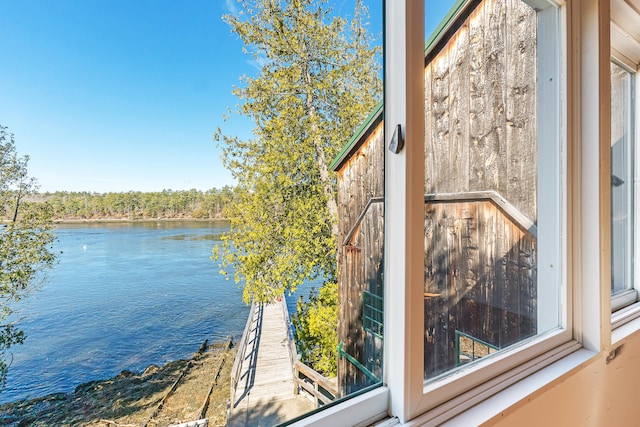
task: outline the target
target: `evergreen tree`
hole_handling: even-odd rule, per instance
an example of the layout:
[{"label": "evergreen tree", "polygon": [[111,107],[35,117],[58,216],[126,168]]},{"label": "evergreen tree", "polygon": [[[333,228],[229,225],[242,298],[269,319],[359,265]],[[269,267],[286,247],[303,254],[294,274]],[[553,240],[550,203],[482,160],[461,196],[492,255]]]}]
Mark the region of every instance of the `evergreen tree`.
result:
[{"label": "evergreen tree", "polygon": [[237,15],[226,15],[225,19],[261,67],[258,77],[243,77],[243,85],[233,90],[239,101],[239,112],[252,119],[255,125],[253,138],[245,141],[218,131],[216,137],[223,147],[223,161],[238,182],[236,197],[226,216],[231,219],[231,231],[226,237],[223,247],[213,253],[224,266],[234,266],[236,281],[244,283],[244,300],[270,301],[287,290],[292,291],[305,280],[322,277],[331,282],[335,281],[336,269],[337,208],[335,176],[329,171],[328,165],[378,100],[381,88],[375,47],[365,25],[366,8],[358,1],[350,25],[345,19],[333,15],[325,0],[240,0],[241,10]]},{"label": "evergreen tree", "polygon": [[239,101],[239,113],[250,118],[255,126],[252,139],[244,140],[226,135],[219,129],[216,136],[223,149],[223,162],[237,181],[236,194],[225,215],[231,222],[231,231],[224,236],[222,246],[214,249],[214,258],[220,262],[223,271],[233,266],[236,282],[243,284],[244,301],[268,302],[287,291],[293,291],[303,282],[321,277],[328,285],[306,303],[299,303],[296,329],[298,345],[307,363],[326,374],[335,374],[337,314],[336,260],[337,248],[337,198],[336,177],[329,169],[329,164],[378,101],[381,91],[377,51],[366,28],[367,9],[357,0],[351,22],[333,14],[326,0],[239,0],[241,12],[224,17],[262,69],[256,77],[242,77],[242,85],[233,90]]}]

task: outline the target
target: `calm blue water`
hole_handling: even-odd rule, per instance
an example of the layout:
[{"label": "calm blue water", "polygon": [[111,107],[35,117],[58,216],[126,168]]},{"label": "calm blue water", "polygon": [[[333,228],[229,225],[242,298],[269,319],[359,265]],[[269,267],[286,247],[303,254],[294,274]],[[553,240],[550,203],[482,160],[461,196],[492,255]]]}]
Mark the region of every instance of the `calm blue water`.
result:
[{"label": "calm blue water", "polygon": [[[216,243],[217,235],[227,230],[227,224],[218,222],[152,222],[136,223],[64,225],[57,228],[57,250],[61,252],[60,261],[41,290],[33,295],[21,306],[22,326],[28,336],[24,345],[13,347],[14,359],[7,378],[7,387],[0,395],[0,402],[37,397],[56,392],[71,392],[79,384],[92,380],[109,378],[124,370],[141,371],[148,366],[191,356],[205,339],[222,341],[231,334],[237,340],[241,336],[248,314],[248,308],[241,300],[241,291],[232,279],[226,280],[218,272],[217,264],[210,260],[211,249]],[[295,310],[296,294],[287,298],[290,310]],[[307,295],[310,284],[297,292]]]}]

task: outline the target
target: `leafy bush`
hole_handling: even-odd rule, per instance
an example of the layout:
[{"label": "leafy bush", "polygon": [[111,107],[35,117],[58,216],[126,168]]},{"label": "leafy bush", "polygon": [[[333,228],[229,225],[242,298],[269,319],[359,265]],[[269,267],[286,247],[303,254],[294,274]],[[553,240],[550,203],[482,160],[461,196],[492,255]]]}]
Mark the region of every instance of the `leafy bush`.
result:
[{"label": "leafy bush", "polygon": [[338,342],[337,333],[338,289],[337,282],[327,282],[317,292],[312,288],[307,302],[301,296],[297,302],[296,313],[292,317],[292,321],[295,328],[295,336],[298,352],[301,356],[304,363],[326,376],[336,376],[337,364],[337,348]]}]

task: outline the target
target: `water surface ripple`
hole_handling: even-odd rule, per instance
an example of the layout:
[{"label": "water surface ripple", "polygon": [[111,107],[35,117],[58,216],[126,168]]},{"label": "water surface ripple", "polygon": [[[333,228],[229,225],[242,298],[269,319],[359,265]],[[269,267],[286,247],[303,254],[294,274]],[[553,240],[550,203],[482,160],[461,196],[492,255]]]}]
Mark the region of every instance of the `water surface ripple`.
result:
[{"label": "water surface ripple", "polygon": [[138,222],[65,225],[56,227],[56,250],[61,252],[60,261],[41,290],[26,300],[20,307],[21,324],[27,335],[24,345],[13,347],[13,362],[9,370],[6,389],[0,395],[0,402],[37,397],[56,392],[71,392],[79,384],[93,380],[109,378],[124,370],[141,371],[149,365],[189,357],[205,339],[221,341],[231,334],[239,340],[249,309],[241,300],[241,291],[232,280],[227,280],[219,274],[217,265],[210,258],[211,250],[220,234],[227,229],[227,224],[218,222]]}]

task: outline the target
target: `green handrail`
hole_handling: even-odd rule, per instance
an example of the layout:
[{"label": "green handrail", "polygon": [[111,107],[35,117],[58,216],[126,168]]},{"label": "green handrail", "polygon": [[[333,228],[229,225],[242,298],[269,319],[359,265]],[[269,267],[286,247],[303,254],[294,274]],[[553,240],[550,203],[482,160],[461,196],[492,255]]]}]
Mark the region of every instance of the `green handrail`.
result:
[{"label": "green handrail", "polygon": [[477,343],[488,348],[487,353],[490,354],[490,350],[500,350],[500,348],[496,346],[477,338],[465,333],[455,329],[455,365],[456,367],[461,365],[460,358],[461,352],[460,349],[460,338],[463,337],[470,339],[472,342],[472,350],[471,354],[465,352],[461,353],[470,357],[472,362],[473,361],[483,356],[476,357],[475,352],[475,347],[476,343]]},{"label": "green handrail", "polygon": [[363,291],[362,295],[363,303],[363,325],[364,329],[370,332],[382,340],[383,336],[383,299],[382,297],[367,291]]},{"label": "green handrail", "polygon": [[345,358],[368,377],[370,379],[375,382],[381,381],[376,376],[357,360],[352,356],[343,350],[343,345],[344,345],[341,341],[338,346],[338,352],[340,359]]}]

